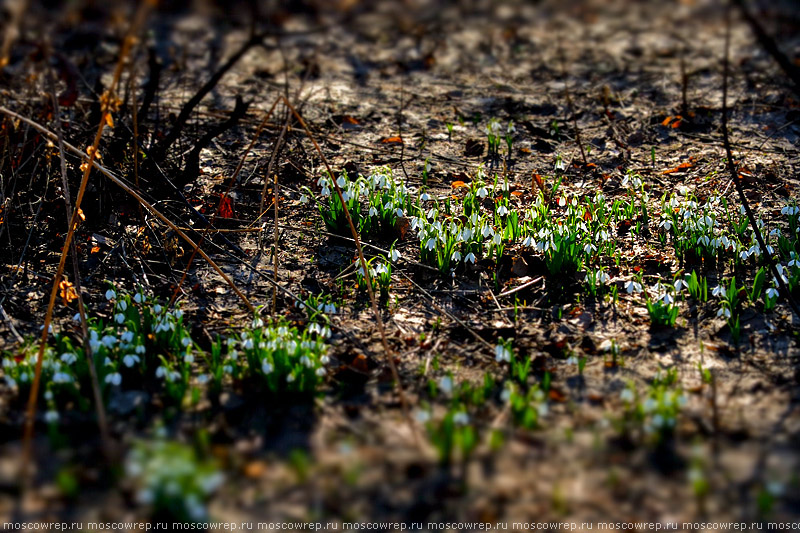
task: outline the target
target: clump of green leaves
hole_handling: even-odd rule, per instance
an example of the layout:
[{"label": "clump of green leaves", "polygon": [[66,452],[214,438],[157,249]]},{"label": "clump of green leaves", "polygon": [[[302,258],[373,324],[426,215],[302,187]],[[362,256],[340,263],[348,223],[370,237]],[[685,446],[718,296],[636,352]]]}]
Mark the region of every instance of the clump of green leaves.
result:
[{"label": "clump of green leaves", "polygon": [[125,470],[128,481],[135,489],[135,497],[138,503],[150,507],[154,516],[189,522],[203,522],[209,519],[206,504],[208,500],[225,479],[213,461],[202,459],[192,446],[162,439],[137,441],[125,460]]}]

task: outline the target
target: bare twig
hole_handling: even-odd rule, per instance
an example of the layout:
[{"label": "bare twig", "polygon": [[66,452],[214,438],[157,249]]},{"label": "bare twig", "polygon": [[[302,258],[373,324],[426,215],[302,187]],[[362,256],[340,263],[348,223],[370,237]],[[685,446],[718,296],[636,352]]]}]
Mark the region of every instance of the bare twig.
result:
[{"label": "bare twig", "polygon": [[727,116],[728,112],[727,103],[729,68],[730,38],[731,28],[731,8],[726,9],[726,27],[723,72],[722,130],[724,147],[726,152],[727,166],[741,203],[744,208],[752,230],[756,238],[762,253],[766,258],[769,264],[771,272],[778,283],[781,292],[787,300],[795,315],[800,319],[800,310],[777,267],[776,260],[767,248],[753,212],[745,195],[741,179],[737,171],[734,161],[729,137]]},{"label": "bare twig", "polygon": [[363,270],[368,294],[381,338],[383,348],[398,390],[401,405],[404,415],[415,438],[418,442],[417,428],[411,417],[399,373],[390,347],[386,336],[385,327],[372,287],[372,280],[357,231],[353,222],[340,188],[328,161],[302,117],[288,100],[284,98],[284,103],[290,110],[306,133],[321,158],[334,187],[336,193],[340,201],[355,243],[360,263]]},{"label": "bare twig", "polygon": [[570,94],[566,66],[563,49],[559,49],[562,69],[562,75],[564,79],[564,89],[565,97],[569,112],[572,117],[575,131],[575,139],[581,154],[583,163],[585,167],[589,164],[581,138],[579,125]]},{"label": "bare twig", "polygon": [[[112,451],[110,434],[108,430],[107,422],[91,346],[88,340],[88,330],[86,310],[83,298],[77,251],[73,241],[70,246],[70,253],[72,260],[73,275],[78,304],[84,348],[89,364],[89,371],[92,390],[104,454],[107,460],[112,460]],[[49,78],[54,109],[55,126],[58,143],[63,192],[66,206],[67,224],[71,220],[73,211],[67,173],[66,160],[58,99],[56,95],[52,73]]]},{"label": "bare twig", "polygon": [[793,82],[793,90],[800,95],[800,68],[793,64],[789,59],[779,48],[773,38],[769,36],[757,19],[748,10],[743,0],[732,0],[733,4],[737,7],[755,35],[761,45],[775,60],[784,72]]},{"label": "bare twig", "polygon": [[398,271],[398,273],[408,280],[413,285],[417,288],[435,309],[457,323],[464,328],[477,340],[486,347],[493,350],[494,346],[477,333],[464,322],[437,304],[432,296],[423,288],[402,271]]},{"label": "bare twig", "polygon": [[28,401],[23,441],[23,449],[20,467],[20,480],[24,490],[30,482],[28,466],[31,458],[35,416],[44,355],[51,324],[55,303],[67,256],[78,221],[80,207],[97,154],[103,131],[110,118],[112,109],[116,101],[116,90],[126,61],[135,42],[135,38],[149,11],[155,4],[155,0],[148,0],[140,4],[128,33],[122,44],[119,57],[110,86],[101,99],[103,106],[101,110],[101,119],[90,150],[87,150],[88,156],[64,243],[52,287],[42,331],[33,381]]}]

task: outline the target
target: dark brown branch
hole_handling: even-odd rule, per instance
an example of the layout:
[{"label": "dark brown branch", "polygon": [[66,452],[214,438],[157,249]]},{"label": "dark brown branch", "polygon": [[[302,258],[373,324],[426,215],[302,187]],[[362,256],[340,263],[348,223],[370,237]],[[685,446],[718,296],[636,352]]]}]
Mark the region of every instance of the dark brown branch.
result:
[{"label": "dark brown branch", "polygon": [[779,48],[775,41],[764,29],[756,18],[750,13],[745,4],[744,0],[733,0],[733,4],[738,8],[744,18],[748,23],[759,43],[775,60],[787,76],[794,82],[793,91],[800,96],[800,68],[794,65]]},{"label": "dark brown branch", "polygon": [[225,74],[254,46],[262,42],[264,35],[254,35],[245,42],[212,76],[183,107],[168,135],[152,151],[152,156],[157,161],[162,161],[170,148],[180,136],[189,118],[194,110],[204,97],[213,90]]},{"label": "dark brown branch", "polygon": [[[726,153],[728,169],[738,194],[741,203],[744,208],[750,224],[761,250],[767,260],[772,274],[780,287],[780,291],[789,303],[796,316],[800,319],[800,311],[797,304],[777,268],[777,261],[769,251],[759,228],[754,214],[746,198],[741,180],[735,166],[728,131],[728,124],[727,117],[728,113],[727,102],[729,67],[730,33],[731,29],[731,8],[726,10],[726,22],[725,45],[723,69],[722,131],[723,137],[723,142]],[[733,0],[735,4],[739,0]]]}]

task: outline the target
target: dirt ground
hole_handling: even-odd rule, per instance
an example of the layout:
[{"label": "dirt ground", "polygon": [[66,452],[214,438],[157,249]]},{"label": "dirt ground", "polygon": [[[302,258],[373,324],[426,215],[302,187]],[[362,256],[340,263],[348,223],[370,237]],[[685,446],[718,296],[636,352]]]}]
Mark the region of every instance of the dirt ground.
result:
[{"label": "dirt ground", "polygon": [[[614,227],[621,254],[605,264],[620,293],[618,301],[590,297],[577,288],[586,272],[570,273],[559,291],[535,254],[516,243],[497,264],[479,261],[445,277],[420,261],[420,242],[413,233],[363,239],[368,257],[395,244],[402,257],[393,268],[390,296],[381,310],[404,396],[394,381],[368,298],[355,288],[353,241],[327,232],[314,205],[301,202],[302,194],[319,194],[324,161],[296,121],[270,164],[287,112],[280,104],[243,162],[226,217],[215,221],[226,232],[207,237],[204,248],[267,318],[273,312],[302,323],[302,314],[283,292],[273,303],[274,190],[266,170],[273,168],[279,184],[279,284],[296,295],[332,294],[338,305],[331,317],[331,370],[318,397],[309,403],[267,395],[233,384],[191,406],[165,408],[157,395],[130,386],[113,392],[107,406],[112,439],[123,457],[136,440],[161,432],[177,442],[204,442],[205,453],[216,461],[226,480],[208,501],[208,516],[218,521],[317,520],[483,521],[670,522],[701,521],[796,522],[800,519],[800,377],[797,317],[784,299],[770,312],[754,304],[742,309],[739,345],[712,303],[681,302],[675,328],[652,328],[642,299],[625,293],[632,274],[667,278],[687,266],[651,231],[638,235]],[[243,5],[163,6],[150,15],[134,58],[136,81],[122,75],[122,112],[100,145],[109,167],[132,180],[130,158],[114,139],[132,126],[130,101],[141,102],[150,76],[148,51],[162,63],[158,87],[140,128],[145,144],[155,145],[175,123],[182,106],[247,39],[252,25],[271,28],[260,46],[252,47],[204,98],[158,172],[141,170],[141,186],[179,227],[200,224],[190,205],[210,217],[257,129],[278,96],[287,95],[302,115],[332,168],[355,175],[385,164],[409,187],[428,186],[432,196],[458,194],[453,182],[470,182],[480,167],[507,178],[520,210],[540,192],[532,175],[553,176],[558,159],[564,163],[560,194],[623,197],[627,171],[641,175],[652,204],[685,187],[701,199],[717,193],[736,206],[740,203],[726,166],[721,130],[725,8],[716,1],[362,2],[263,4],[259,20]],[[153,518],[150,507],[137,501],[121,462],[108,469],[92,411],[61,413],[61,440],[53,441],[40,412],[34,442],[35,483],[22,499],[18,475],[26,396],[0,382],[0,517],[83,520]],[[0,348],[8,359],[40,331],[66,228],[57,157],[45,157],[33,131],[6,117],[4,127]],[[132,10],[128,7],[50,8],[34,2],[22,20],[22,33],[2,77],[1,105],[53,128],[53,119],[45,48],[74,67],[54,82],[58,93],[75,83],[78,98],[65,109],[64,136],[76,146],[90,145],[98,123],[97,93],[109,85]],[[790,81],[734,10],[730,44],[729,131],[749,203],[768,222],[798,196],[798,95]],[[166,302],[186,269],[190,248],[153,216],[144,227],[136,204],[94,172],[83,206],[86,219],[77,232],[84,299],[89,309],[110,321],[114,311],[103,296],[109,281],[132,292],[137,285]],[[480,384],[488,374],[498,382],[487,402],[470,413],[479,442],[468,459],[443,465],[418,413],[425,406],[446,412],[447,397],[430,393],[451,372],[453,381]],[[253,316],[216,272],[198,256],[189,269],[179,297],[196,342],[209,350],[214,336],[244,327]],[[654,445],[646,435],[621,429],[627,387],[644,390],[670,370],[684,402],[669,438]],[[530,384],[547,381],[547,395],[535,429],[518,427],[501,396],[508,369],[494,358],[498,338],[513,340],[514,353],[531,363]],[[800,14],[791,1],[749,6],[795,65],[800,61]],[[251,103],[246,115],[200,150],[197,174],[180,180],[195,142],[229,116],[239,98]],[[498,162],[487,159],[485,126],[490,118],[516,125],[512,150]],[[732,274],[729,265],[701,264],[710,289]],[[68,330],[77,307],[58,301],[55,326]],[[65,471],[79,488],[65,490]],[[503,293],[530,281],[530,287],[502,297]],[[144,250],[141,237],[148,234],[153,249]],[[81,178],[75,164],[73,194]],[[259,211],[264,190],[268,209]],[[586,359],[580,373],[574,358]]]}]

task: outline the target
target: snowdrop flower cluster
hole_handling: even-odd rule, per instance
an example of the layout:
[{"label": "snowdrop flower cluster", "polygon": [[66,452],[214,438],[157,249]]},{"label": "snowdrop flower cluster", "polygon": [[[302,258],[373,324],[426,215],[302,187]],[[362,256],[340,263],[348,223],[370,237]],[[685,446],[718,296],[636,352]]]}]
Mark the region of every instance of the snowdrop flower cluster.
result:
[{"label": "snowdrop flower cluster", "polygon": [[506,343],[500,343],[495,348],[495,358],[497,362],[506,362],[511,363],[512,353]]},{"label": "snowdrop flower cluster", "polygon": [[225,342],[227,353],[222,362],[222,371],[226,374],[233,374],[237,371],[248,371],[260,374],[272,392],[279,392],[285,388],[298,392],[314,392],[327,372],[325,367],[330,361],[327,341],[331,334],[330,328],[323,323],[313,322],[303,331],[282,323],[264,325],[244,331],[237,337],[231,337]]},{"label": "snowdrop flower cluster", "polygon": [[725,206],[719,196],[711,196],[701,205],[693,195],[686,191],[682,198],[673,194],[669,199],[662,202],[662,210],[659,228],[672,235],[677,254],[681,256],[692,250],[706,257],[713,257],[724,251],[739,252],[743,260],[750,256],[758,251],[751,246],[748,250],[741,250],[738,240],[727,232],[721,221]]},{"label": "snowdrop flower cluster", "polygon": [[192,447],[181,443],[162,440],[138,442],[126,457],[125,466],[126,477],[137,488],[136,499],[140,504],[152,506],[156,512],[168,509],[173,510],[176,503],[180,506],[183,514],[181,518],[196,522],[206,520],[208,515],[205,503],[209,498],[222,484],[224,477],[213,462],[200,459]]}]

